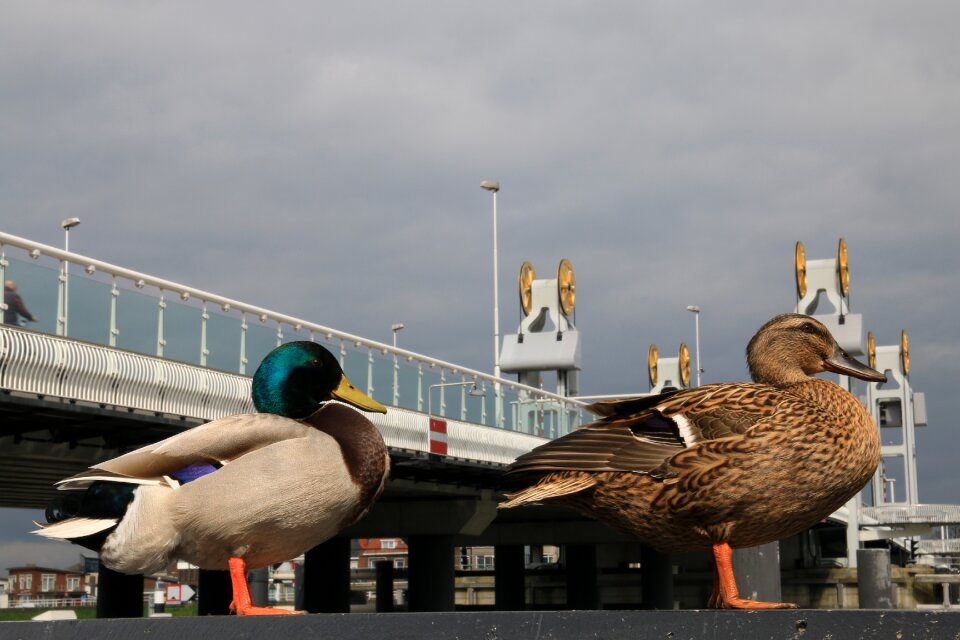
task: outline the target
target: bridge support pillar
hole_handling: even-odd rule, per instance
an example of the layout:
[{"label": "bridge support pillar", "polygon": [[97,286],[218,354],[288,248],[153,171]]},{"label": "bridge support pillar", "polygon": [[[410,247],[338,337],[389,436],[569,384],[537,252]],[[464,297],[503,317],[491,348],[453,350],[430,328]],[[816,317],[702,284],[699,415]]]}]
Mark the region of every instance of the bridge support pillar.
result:
[{"label": "bridge support pillar", "polygon": [[144,580],[143,575],[127,575],[116,572],[105,567],[101,561],[98,572],[96,618],[121,618],[144,617],[144,600],[143,596]]},{"label": "bridge support pillar", "polygon": [[642,609],[665,609],[669,610],[674,608],[673,572],[672,557],[668,554],[659,552],[646,545],[641,545],[641,581]]},{"label": "bridge support pillar", "polygon": [[566,572],[567,605],[568,609],[585,610],[600,609],[600,599],[597,569],[597,549],[595,544],[566,544],[564,549]]},{"label": "bridge support pillar", "polygon": [[760,546],[740,549],[735,549],[733,553],[733,563],[734,573],[740,596],[747,599],[776,602],[782,601],[779,543],[775,541]]},{"label": "bridge support pillar", "polygon": [[335,537],[305,552],[302,592],[302,609],[311,613],[348,613],[350,609],[350,538]]},{"label": "bridge support pillar", "polygon": [[454,538],[449,535],[417,535],[408,537],[409,555],[408,581],[409,585],[409,611],[420,612],[455,611],[455,595]]},{"label": "bridge support pillar", "polygon": [[379,613],[383,612],[388,613],[394,611],[394,566],[392,561],[386,560],[382,560],[375,563],[375,574],[376,612]]},{"label": "bridge support pillar", "polygon": [[249,586],[251,595],[252,603],[257,606],[267,606],[269,597],[269,570],[266,566],[262,568],[255,569],[248,571]]},{"label": "bridge support pillar", "polygon": [[858,549],[856,553],[857,559],[858,590],[859,594],[859,609],[891,609],[895,606],[892,580],[891,576],[890,553],[888,549]]},{"label": "bridge support pillar", "polygon": [[495,581],[495,609],[499,611],[521,611],[525,609],[525,568],[524,547],[520,545],[511,545],[504,544],[495,546],[495,565],[494,569]]},{"label": "bridge support pillar", "polygon": [[208,615],[226,615],[230,613],[229,606],[233,599],[232,582],[228,571],[199,569],[198,574],[197,597],[198,608],[197,615],[203,616]]}]

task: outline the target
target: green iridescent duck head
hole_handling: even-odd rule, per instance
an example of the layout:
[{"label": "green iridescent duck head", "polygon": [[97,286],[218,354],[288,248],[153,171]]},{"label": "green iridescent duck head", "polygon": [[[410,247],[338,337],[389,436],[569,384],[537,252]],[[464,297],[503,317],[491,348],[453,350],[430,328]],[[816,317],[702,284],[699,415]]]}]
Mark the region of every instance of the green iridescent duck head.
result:
[{"label": "green iridescent duck head", "polygon": [[325,348],[313,342],[297,341],[281,345],[268,354],[261,363],[253,377],[252,398],[258,412],[278,415],[295,419],[302,419],[314,413],[322,403],[336,399],[362,410],[385,413],[387,408],[354,387],[346,377],[337,359]]}]

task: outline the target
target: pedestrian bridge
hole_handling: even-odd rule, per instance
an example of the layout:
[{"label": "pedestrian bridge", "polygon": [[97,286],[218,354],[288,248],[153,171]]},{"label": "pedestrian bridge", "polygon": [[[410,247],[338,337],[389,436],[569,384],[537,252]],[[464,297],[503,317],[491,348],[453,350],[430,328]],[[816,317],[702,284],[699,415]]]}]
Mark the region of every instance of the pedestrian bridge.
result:
[{"label": "pedestrian bridge", "polygon": [[292,340],[318,341],[337,356],[351,382],[388,407],[387,415],[369,414],[381,431],[394,459],[394,479],[492,487],[497,470],[544,440],[560,436],[590,418],[581,402],[344,332],[0,232],[0,280],[15,279],[29,309],[41,321],[31,326],[0,326],[0,482],[0,506],[42,508],[52,493],[52,483],[92,464],[204,422],[235,413],[255,411],[250,398],[250,374],[273,347]]}]

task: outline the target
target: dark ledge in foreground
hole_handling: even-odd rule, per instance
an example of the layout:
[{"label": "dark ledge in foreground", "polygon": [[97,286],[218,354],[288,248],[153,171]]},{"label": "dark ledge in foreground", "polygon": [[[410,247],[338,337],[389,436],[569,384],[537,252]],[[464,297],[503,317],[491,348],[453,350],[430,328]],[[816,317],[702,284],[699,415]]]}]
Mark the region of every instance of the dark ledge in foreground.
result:
[{"label": "dark ledge in foreground", "polygon": [[708,638],[713,639],[815,639],[828,638],[850,640],[857,638],[928,639],[960,637],[960,611],[892,610],[796,610],[740,612],[714,611],[585,611],[353,614],[325,614],[248,618],[216,617],[8,622],[0,623],[0,638],[60,640],[148,638],[152,640],[183,640],[188,637],[209,640],[280,638],[291,640],[302,638],[335,638],[339,640],[409,639],[424,640],[550,640],[623,640]]}]

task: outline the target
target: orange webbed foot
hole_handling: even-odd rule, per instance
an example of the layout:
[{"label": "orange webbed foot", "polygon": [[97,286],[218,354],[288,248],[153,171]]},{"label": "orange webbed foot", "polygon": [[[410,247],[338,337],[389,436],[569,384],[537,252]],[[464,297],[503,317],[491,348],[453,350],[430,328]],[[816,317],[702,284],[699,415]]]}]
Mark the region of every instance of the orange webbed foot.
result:
[{"label": "orange webbed foot", "polygon": [[233,598],[229,609],[239,616],[262,615],[279,615],[302,614],[307,612],[268,607],[253,606],[246,577],[246,564],[242,558],[233,557],[228,560],[233,590]]},{"label": "orange webbed foot", "polygon": [[797,609],[797,605],[792,603],[759,601],[740,598],[732,569],[732,550],[727,542],[713,544],[714,566],[714,588],[708,604],[710,608],[729,609]]}]

